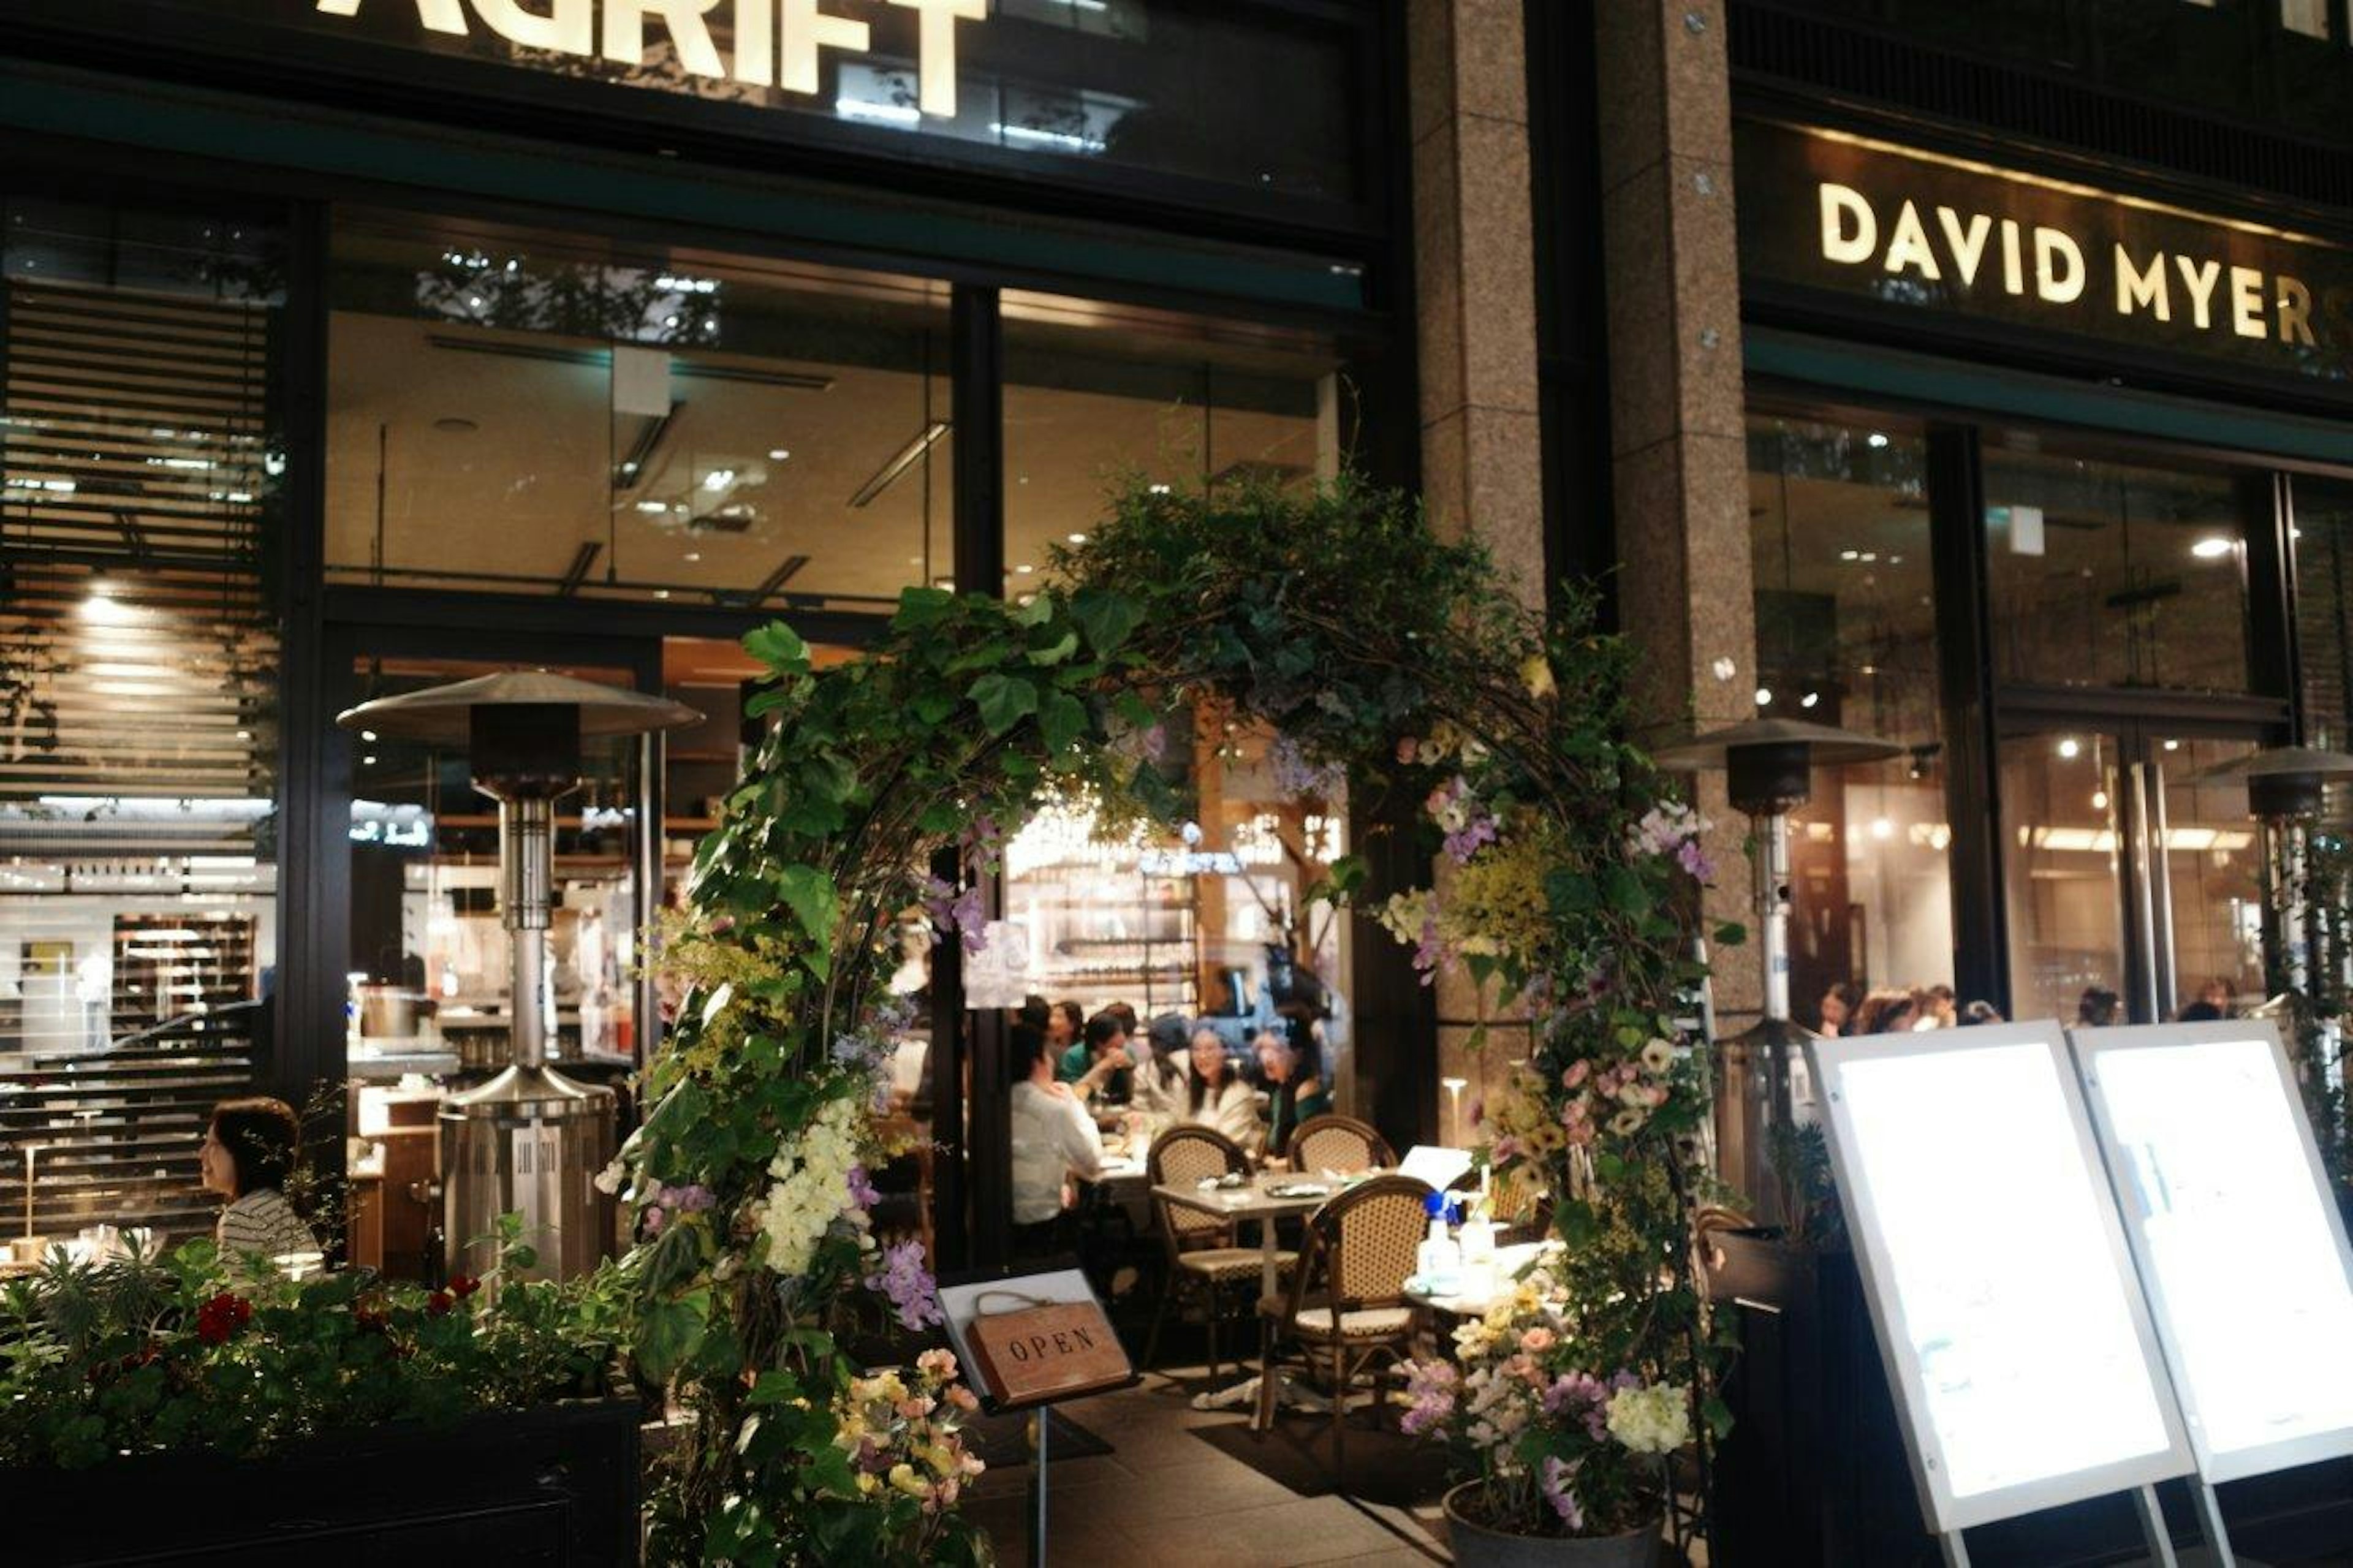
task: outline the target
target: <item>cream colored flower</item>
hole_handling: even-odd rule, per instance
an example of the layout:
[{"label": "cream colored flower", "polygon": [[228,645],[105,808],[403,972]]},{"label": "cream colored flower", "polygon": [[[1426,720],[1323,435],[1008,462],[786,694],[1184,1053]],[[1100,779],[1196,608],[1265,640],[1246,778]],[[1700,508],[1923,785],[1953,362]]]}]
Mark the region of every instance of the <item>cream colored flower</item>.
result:
[{"label": "cream colored flower", "polygon": [[1644,1045],[1639,1057],[1644,1068],[1653,1074],[1664,1073],[1674,1061],[1675,1048],[1672,1043],[1663,1038],[1653,1038]]}]

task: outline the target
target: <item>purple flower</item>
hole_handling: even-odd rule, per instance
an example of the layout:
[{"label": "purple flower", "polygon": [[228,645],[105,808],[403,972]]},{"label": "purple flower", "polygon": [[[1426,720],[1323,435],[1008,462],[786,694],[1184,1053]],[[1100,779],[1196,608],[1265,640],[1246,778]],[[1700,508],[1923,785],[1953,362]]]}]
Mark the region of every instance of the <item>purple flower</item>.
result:
[{"label": "purple flower", "polygon": [[1607,1410],[1610,1389],[1588,1373],[1560,1373],[1541,1398],[1542,1408],[1547,1416],[1582,1418],[1588,1435],[1597,1442],[1607,1437]]},{"label": "purple flower", "polygon": [[1678,864],[1695,879],[1704,882],[1712,879],[1715,874],[1715,865],[1706,856],[1697,837],[1683,840],[1675,853]]},{"label": "purple flower", "polygon": [[984,814],[972,818],[959,837],[960,847],[984,869],[993,869],[999,861],[1006,838],[1004,832],[990,816]]},{"label": "purple flower", "polygon": [[1137,741],[1142,752],[1146,759],[1156,762],[1164,758],[1167,746],[1167,737],[1165,723],[1155,723],[1138,732]]},{"label": "purple flower", "polygon": [[1543,1465],[1540,1490],[1569,1531],[1580,1531],[1584,1525],[1584,1514],[1571,1486],[1577,1467],[1556,1456],[1547,1456]]},{"label": "purple flower", "polygon": [[848,1186],[851,1201],[855,1206],[871,1211],[880,1201],[880,1194],[872,1185],[865,1166],[860,1164],[851,1166],[848,1179]]},{"label": "purple flower", "polygon": [[1441,1361],[1408,1363],[1407,1393],[1410,1406],[1400,1415],[1400,1430],[1409,1436],[1419,1436],[1437,1427],[1454,1414],[1461,1374],[1451,1363]]},{"label": "purple flower", "polygon": [[1267,760],[1278,788],[1289,797],[1329,795],[1345,778],[1345,769],[1335,763],[1317,763],[1311,762],[1290,736],[1278,736],[1270,747]]},{"label": "purple flower", "polygon": [[965,954],[974,954],[985,950],[987,943],[985,906],[977,885],[960,890],[928,872],[920,879],[919,890],[923,906],[931,919],[941,928],[956,931]]},{"label": "purple flower", "polygon": [[1412,960],[1413,966],[1420,973],[1422,985],[1433,984],[1437,971],[1444,960],[1444,946],[1439,932],[1436,916],[1426,918]]},{"label": "purple flower", "polygon": [[911,1331],[944,1321],[934,1279],[923,1266],[923,1247],[920,1241],[910,1240],[885,1247],[882,1267],[864,1279],[866,1287],[888,1298],[902,1326]]},{"label": "purple flower", "polygon": [[665,1184],[659,1189],[657,1195],[658,1202],[674,1213],[697,1213],[708,1211],[715,1205],[715,1196],[702,1184],[691,1184],[683,1186]]}]

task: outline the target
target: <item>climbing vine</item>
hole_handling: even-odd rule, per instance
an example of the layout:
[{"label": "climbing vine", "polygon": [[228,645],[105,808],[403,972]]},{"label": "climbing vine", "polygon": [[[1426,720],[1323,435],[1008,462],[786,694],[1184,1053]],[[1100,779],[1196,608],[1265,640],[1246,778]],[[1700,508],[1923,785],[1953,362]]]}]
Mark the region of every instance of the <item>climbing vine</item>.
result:
[{"label": "climbing vine", "polygon": [[1698,825],[1622,738],[1628,654],[1577,600],[1548,626],[1524,608],[1478,543],[1441,540],[1410,498],[1345,480],[1313,489],[1229,485],[1190,494],[1127,488],[1083,548],[1059,552],[1050,585],[1023,603],[910,588],[876,647],[819,672],[798,636],[776,624],[745,639],[769,673],[748,710],[774,723],[694,862],[689,920],[670,934],[661,960],[686,985],[677,1025],[649,1076],[649,1113],[617,1169],[644,1237],[620,1267],[637,1371],[669,1386],[695,1420],[656,1489],[651,1539],[657,1562],[977,1560],[987,1552],[954,1506],[976,1469],[956,1431],[971,1401],[942,1352],[902,1373],[857,1366],[841,1335],[858,1312],[885,1311],[910,1331],[937,1321],[920,1258],[871,1238],[866,1168],[892,1153],[879,1116],[898,1014],[888,992],[897,924],[917,907],[971,946],[981,939],[976,897],[928,869],[949,848],[970,875],[993,868],[1007,835],[1050,795],[1087,795],[1113,820],[1182,813],[1182,773],[1163,764],[1175,727],[1212,712],[1274,729],[1277,774],[1303,790],[1334,782],[1422,801],[1430,854],[1452,865],[1437,890],[1374,889],[1360,859],[1342,859],[1321,895],[1359,908],[1410,943],[1424,973],[1460,963],[1493,1005],[1531,1018],[1535,1049],[1487,1116],[1490,1157],[1508,1185],[1549,1195],[1574,1329],[1604,1372],[1630,1372],[1712,1410],[1714,1359],[1690,1266],[1694,1138],[1709,1109],[1702,1072],[1675,1037],[1679,994],[1692,984]]}]

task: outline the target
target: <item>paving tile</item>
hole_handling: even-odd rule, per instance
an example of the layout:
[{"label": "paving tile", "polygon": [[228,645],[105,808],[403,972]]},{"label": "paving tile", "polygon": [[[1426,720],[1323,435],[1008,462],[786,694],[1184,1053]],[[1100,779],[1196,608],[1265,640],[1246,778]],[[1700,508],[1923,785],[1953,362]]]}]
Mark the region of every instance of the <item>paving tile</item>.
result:
[{"label": "paving tile", "polygon": [[[1222,1568],[1300,1568],[1394,1550],[1399,1543],[1394,1535],[1338,1498],[1293,1499],[1265,1508],[1211,1502],[1212,1511],[1179,1515],[1155,1521],[1149,1532],[1138,1531],[1138,1542],[1151,1552],[1152,1562],[1171,1568],[1198,1568],[1208,1563]],[[1229,1467],[1232,1473],[1249,1474],[1239,1467]]]}]

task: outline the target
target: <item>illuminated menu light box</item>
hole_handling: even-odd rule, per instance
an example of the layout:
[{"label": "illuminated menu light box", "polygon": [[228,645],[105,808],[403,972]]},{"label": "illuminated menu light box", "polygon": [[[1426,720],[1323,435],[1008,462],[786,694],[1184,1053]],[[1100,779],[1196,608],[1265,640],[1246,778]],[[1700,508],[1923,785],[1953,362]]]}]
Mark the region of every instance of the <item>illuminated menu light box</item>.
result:
[{"label": "illuminated menu light box", "polygon": [[2289,1061],[2271,1024],[2246,1020],[2073,1032],[2073,1047],[2201,1475],[2214,1484],[2353,1454],[2353,1258]]},{"label": "illuminated menu light box", "polygon": [[1833,1163],[1926,1518],[1938,1534],[2140,1487],[2192,1471],[2194,1462],[2129,1257],[2064,1038],[2056,1022],[1810,1042]]}]

